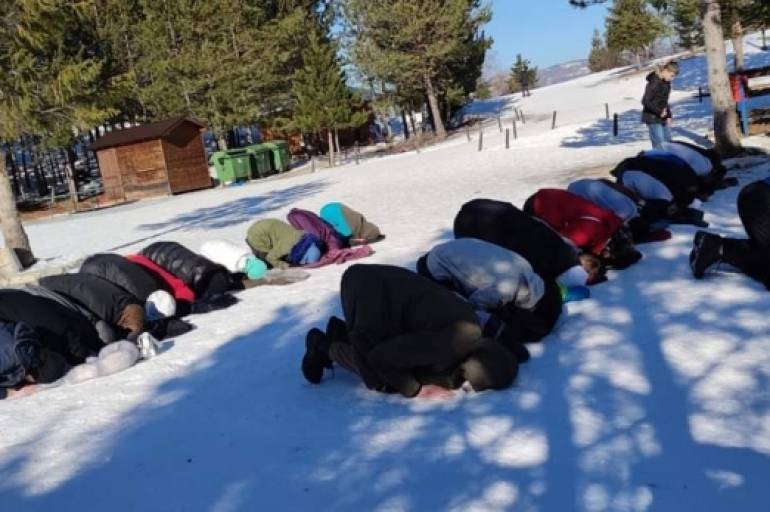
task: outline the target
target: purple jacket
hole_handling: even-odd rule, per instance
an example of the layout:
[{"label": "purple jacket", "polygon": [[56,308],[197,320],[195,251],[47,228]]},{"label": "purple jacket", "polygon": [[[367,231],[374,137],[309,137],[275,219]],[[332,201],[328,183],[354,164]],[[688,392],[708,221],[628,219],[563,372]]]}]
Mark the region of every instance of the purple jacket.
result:
[{"label": "purple jacket", "polygon": [[347,247],[340,235],[335,231],[333,227],[314,213],[306,210],[293,208],[287,216],[287,220],[294,228],[314,235],[323,242],[325,251],[336,251]]}]

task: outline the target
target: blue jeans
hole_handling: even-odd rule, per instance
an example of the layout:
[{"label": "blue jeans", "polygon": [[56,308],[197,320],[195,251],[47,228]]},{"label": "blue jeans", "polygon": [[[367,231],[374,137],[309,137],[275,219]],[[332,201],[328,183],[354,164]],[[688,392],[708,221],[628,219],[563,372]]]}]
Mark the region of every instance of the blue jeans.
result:
[{"label": "blue jeans", "polygon": [[649,133],[652,144],[653,149],[661,149],[661,146],[664,141],[670,142],[672,139],[671,131],[670,127],[666,124],[648,124]]}]

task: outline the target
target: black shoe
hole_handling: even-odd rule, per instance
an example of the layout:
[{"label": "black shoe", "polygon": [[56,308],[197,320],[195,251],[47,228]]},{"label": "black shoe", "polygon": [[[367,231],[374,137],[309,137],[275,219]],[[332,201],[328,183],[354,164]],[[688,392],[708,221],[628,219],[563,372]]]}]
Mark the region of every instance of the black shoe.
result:
[{"label": "black shoe", "polygon": [[325,335],[320,329],[314,328],[307,333],[306,340],[306,352],[302,361],[302,372],[307,381],[313,384],[320,384],[323,376],[324,369],[328,368],[332,369],[332,362],[328,354],[328,342]]},{"label": "black shoe", "polygon": [[338,317],[333,316],[330,317],[326,327],[326,337],[331,342],[338,342],[349,343],[349,340],[346,322]]},{"label": "black shoe", "polygon": [[698,231],[694,238],[693,247],[689,259],[694,278],[701,279],[709,268],[720,261],[722,253],[722,241],[720,236],[703,231]]}]

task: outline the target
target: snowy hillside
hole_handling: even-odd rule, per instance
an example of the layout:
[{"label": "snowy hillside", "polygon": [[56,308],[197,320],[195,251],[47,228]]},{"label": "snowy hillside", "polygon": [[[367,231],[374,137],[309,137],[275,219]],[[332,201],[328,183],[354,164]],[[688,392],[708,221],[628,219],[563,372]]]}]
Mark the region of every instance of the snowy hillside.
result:
[{"label": "snowy hillside", "polygon": [[[61,386],[24,399],[0,402],[0,508],[5,512],[108,510],[122,511],[349,510],[697,511],[767,510],[767,477],[770,473],[770,293],[737,273],[693,281],[687,262],[694,228],[677,225],[671,241],[642,246],[644,261],[593,289],[591,300],[569,305],[554,333],[532,349],[533,356],[510,391],[459,396],[450,402],[426,403],[371,393],[342,369],[318,387],[307,385],[299,372],[306,331],[340,312],[338,288],[344,265],[314,270],[308,281],[291,286],[255,288],[239,294],[240,302],[228,310],[190,317],[197,329],[168,343],[164,353],[120,374],[74,386]],[[421,151],[368,160],[315,174],[189,194],[27,225],[37,255],[55,262],[103,251],[130,253],[158,240],[176,240],[196,250],[205,240],[220,238],[240,243],[250,222],[261,217],[283,218],[293,206],[315,210],[328,201],[342,201],[362,211],[388,235],[367,261],[409,266],[434,244],[451,237],[452,220],[460,205],[474,197],[505,199],[519,205],[540,186],[563,186],[580,175],[599,174],[648,146],[646,131],[639,123],[639,104],[646,74],[623,68],[532,91],[532,98],[510,96],[470,105],[469,114],[501,115],[505,127],[512,127],[515,107],[524,110],[526,120],[508,151],[495,119],[484,124],[484,151],[460,132],[444,143]],[[703,57],[684,60],[673,101],[677,137],[701,142],[710,125],[708,100],[700,105],[692,92],[707,82]],[[715,231],[741,235],[733,188],[716,194],[704,207]],[[736,173],[743,184],[770,173],[769,161]],[[621,136],[613,139],[603,104],[622,116]],[[759,53],[748,41],[750,63],[770,63],[770,53]],[[557,110],[557,129],[551,130],[552,110]],[[765,136],[750,143],[769,145]]]},{"label": "snowy hillside", "polygon": [[590,74],[588,67],[588,61],[585,59],[571,61],[562,63],[544,68],[538,70],[538,87],[557,84]]}]

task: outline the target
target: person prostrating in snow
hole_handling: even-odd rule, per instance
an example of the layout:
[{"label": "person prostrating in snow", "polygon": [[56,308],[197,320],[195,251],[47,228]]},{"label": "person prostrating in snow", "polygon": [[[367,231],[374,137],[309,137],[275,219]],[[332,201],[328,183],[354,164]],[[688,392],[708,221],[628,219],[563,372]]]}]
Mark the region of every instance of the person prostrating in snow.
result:
[{"label": "person prostrating in snow", "polygon": [[523,344],[540,340],[552,330],[562,312],[562,291],[553,279],[545,280],[535,273],[532,267],[526,259],[512,251],[488,242],[472,238],[461,238],[438,245],[417,261],[417,272],[466,298],[476,309],[492,316],[485,323],[485,332],[513,352],[521,363],[530,357]]},{"label": "person prostrating in snow", "polygon": [[737,198],[737,207],[739,216],[747,234],[747,239],[726,238],[702,230],[696,233],[690,258],[690,263],[693,274],[698,279],[702,278],[708,270],[718,267],[721,262],[727,264],[761,283],[770,291],[770,178],[751,183],[742,189]]},{"label": "person prostrating in snow", "polygon": [[643,108],[642,117],[642,122],[647,125],[653,149],[660,149],[662,141],[672,141],[671,130],[673,116],[670,109],[669,100],[671,89],[671,83],[679,71],[679,65],[676,61],[671,61],[647,75],[647,84],[642,101]]},{"label": "person prostrating in snow", "polygon": [[444,398],[452,396],[450,390],[459,388],[467,382],[474,391],[505,388],[511,385],[518,372],[518,363],[513,354],[496,342],[484,338],[472,306],[453,292],[408,270],[394,266],[357,264],[350,267],[343,275],[341,283],[341,299],[345,320],[334,317],[330,318],[325,332],[314,328],[307,333],[306,349],[301,368],[306,380],[314,384],[320,384],[325,369],[337,364],[360,376],[367,388],[380,392],[399,393],[405,397]]}]

